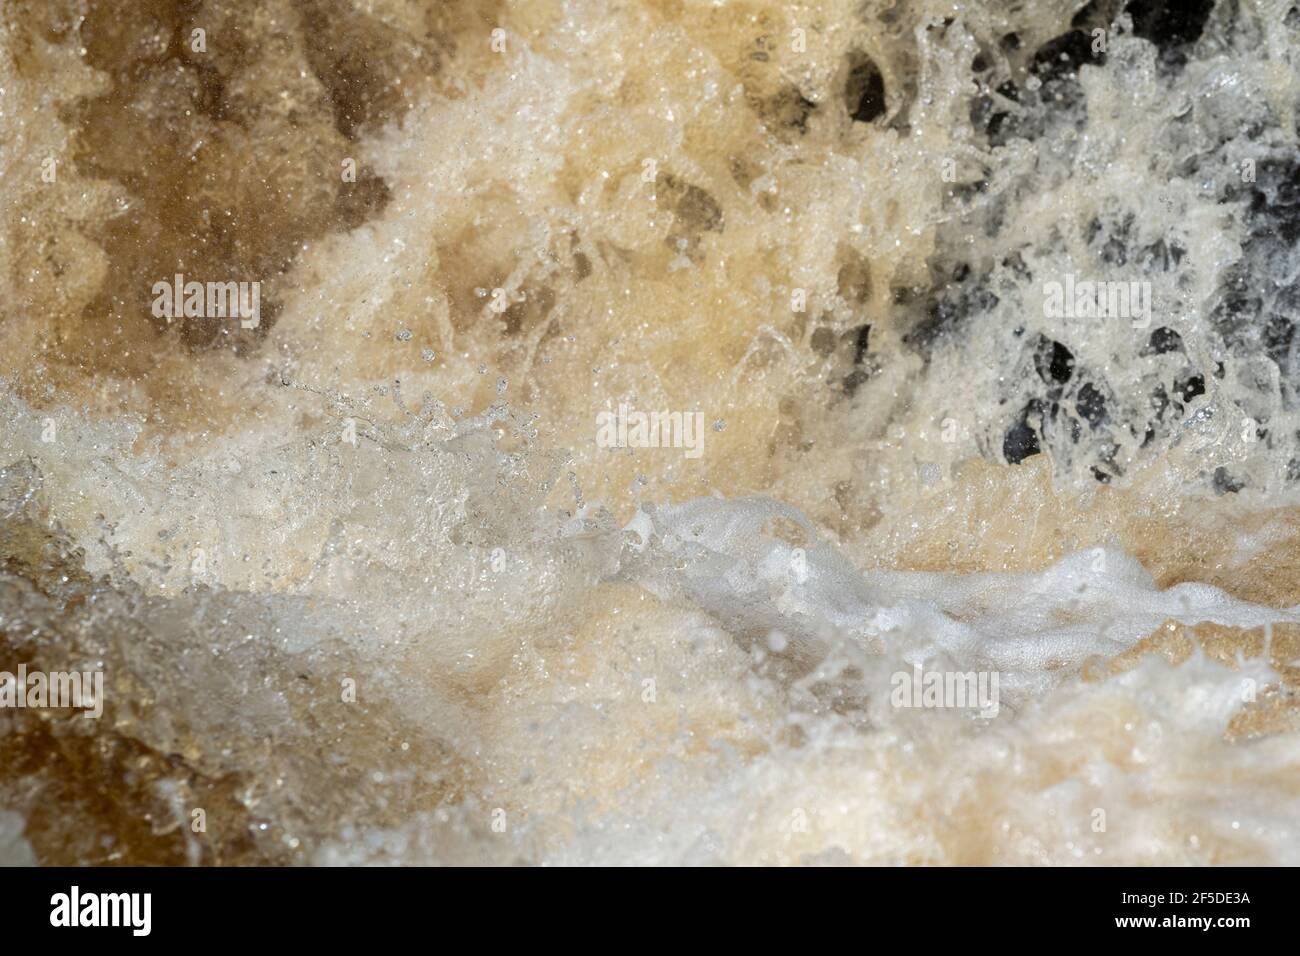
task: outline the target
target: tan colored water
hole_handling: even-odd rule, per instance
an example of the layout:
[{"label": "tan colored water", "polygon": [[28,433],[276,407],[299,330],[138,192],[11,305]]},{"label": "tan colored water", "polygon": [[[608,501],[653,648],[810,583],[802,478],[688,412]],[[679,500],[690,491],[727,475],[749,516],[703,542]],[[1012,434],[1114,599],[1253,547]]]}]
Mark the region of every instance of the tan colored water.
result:
[{"label": "tan colored water", "polygon": [[[0,858],[55,863],[1300,863],[1300,524],[1293,324],[1298,20],[1284,3],[1219,4],[1178,60],[1149,24],[1110,20],[1120,4],[885,2],[278,0],[18,0],[0,14],[0,637],[0,668],[102,669],[108,690],[100,722],[63,711],[0,710]],[[192,280],[261,282],[261,322],[153,316],[153,285],[180,272]],[[1151,284],[1151,320],[1045,315],[1046,285],[1067,276]],[[890,690],[915,668],[999,675],[998,713],[895,705]],[[700,417],[700,447],[601,447],[598,422],[620,408]],[[1070,31],[1107,49],[1080,67],[1043,46]]]}]

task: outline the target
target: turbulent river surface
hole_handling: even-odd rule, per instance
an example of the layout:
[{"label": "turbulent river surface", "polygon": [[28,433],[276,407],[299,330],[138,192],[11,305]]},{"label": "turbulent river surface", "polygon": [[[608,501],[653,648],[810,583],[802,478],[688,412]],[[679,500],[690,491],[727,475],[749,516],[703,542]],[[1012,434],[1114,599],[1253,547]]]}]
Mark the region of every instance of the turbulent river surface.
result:
[{"label": "turbulent river surface", "polygon": [[[1300,9],[1285,0],[109,0],[4,0],[0,29],[0,862],[57,864],[1300,864]],[[57,674],[86,676],[79,707],[52,699]]]}]

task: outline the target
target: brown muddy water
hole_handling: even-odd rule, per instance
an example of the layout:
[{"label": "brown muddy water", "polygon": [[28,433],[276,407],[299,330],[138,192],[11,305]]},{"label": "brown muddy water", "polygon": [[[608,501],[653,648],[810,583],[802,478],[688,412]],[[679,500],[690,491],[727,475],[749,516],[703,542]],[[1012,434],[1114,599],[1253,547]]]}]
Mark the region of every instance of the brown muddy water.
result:
[{"label": "brown muddy water", "polygon": [[[1300,150],[1300,11],[1284,0],[951,2],[935,0],[5,0],[0,22],[0,669],[0,847],[7,863],[1264,864],[1300,864]],[[102,674],[99,718],[25,696],[25,672]]]}]

